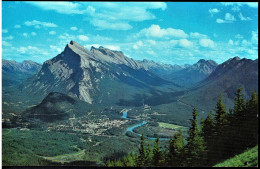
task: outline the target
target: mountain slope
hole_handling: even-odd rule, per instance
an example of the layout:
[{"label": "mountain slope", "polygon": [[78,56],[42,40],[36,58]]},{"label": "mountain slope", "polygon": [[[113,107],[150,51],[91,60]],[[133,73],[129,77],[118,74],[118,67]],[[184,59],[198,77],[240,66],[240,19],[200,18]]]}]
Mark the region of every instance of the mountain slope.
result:
[{"label": "mountain slope", "polygon": [[17,84],[23,80],[35,74],[40,70],[42,65],[38,63],[28,60],[24,61],[21,63],[19,63],[13,60],[8,60],[2,59],[2,70],[3,86],[8,86]]},{"label": "mountain slope", "polygon": [[235,157],[229,159],[214,166],[215,167],[257,167],[258,165],[258,144],[257,146],[246,151],[245,152],[235,156]]},{"label": "mountain slope", "polygon": [[110,50],[102,47],[96,48],[92,47],[90,51],[73,41],[71,41],[65,48],[63,52],[52,59],[45,62],[38,74],[28,80],[19,86],[22,91],[32,95],[42,95],[41,100],[51,92],[61,92],[84,101],[91,104],[120,104],[126,100],[134,100],[138,97],[144,97],[153,95],[163,89],[172,90],[181,90],[176,86],[175,86],[170,82],[162,79],[151,72],[146,70],[137,62],[125,56],[122,52]]},{"label": "mountain slope", "polygon": [[244,89],[243,94],[246,99],[250,98],[251,95],[254,90],[258,91],[258,59],[254,60],[248,59],[241,59],[237,57],[227,60],[227,61],[219,65],[213,73],[208,77],[200,83],[195,87],[194,87],[179,100],[190,104],[195,105],[199,108],[203,108],[207,110],[214,108],[220,93],[223,93],[224,104],[225,103],[227,107],[232,107],[235,96],[235,93],[239,85]]},{"label": "mountain slope", "polygon": [[179,85],[189,87],[200,81],[204,79],[208,76],[214,71],[217,66],[217,63],[211,60],[206,60],[202,59],[197,62],[197,63],[193,65],[172,73],[173,74],[168,75],[168,78]]}]

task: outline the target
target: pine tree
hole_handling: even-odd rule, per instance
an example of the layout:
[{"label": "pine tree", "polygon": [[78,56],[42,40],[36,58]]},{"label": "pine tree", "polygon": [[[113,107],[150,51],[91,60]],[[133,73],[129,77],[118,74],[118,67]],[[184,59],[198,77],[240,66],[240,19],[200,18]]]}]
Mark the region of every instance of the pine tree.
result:
[{"label": "pine tree", "polygon": [[213,112],[211,110],[207,117],[202,124],[202,135],[204,139],[206,152],[206,158],[207,164],[211,164],[211,162],[214,157],[214,141],[215,141],[214,137],[215,129],[215,125],[213,116]]},{"label": "pine tree", "polygon": [[246,103],[246,107],[245,110],[246,116],[244,122],[243,128],[245,129],[245,139],[246,139],[244,143],[246,143],[245,147],[252,147],[256,145],[257,144],[258,128],[258,97],[256,91],[254,91],[251,96],[251,99]]},{"label": "pine tree", "polygon": [[185,144],[184,137],[181,130],[178,131],[178,132],[174,134],[174,138],[172,139],[170,139],[169,149],[168,158],[168,165],[171,166],[182,166],[183,162],[185,162],[185,160],[183,158],[184,148]]},{"label": "pine tree", "polygon": [[233,147],[236,151],[233,153],[235,154],[238,152],[242,152],[244,148],[243,143],[244,142],[245,142],[244,138],[245,134],[245,130],[243,126],[246,116],[245,107],[246,103],[242,93],[242,88],[239,86],[236,93],[235,94],[236,96],[233,111],[233,117],[232,126],[231,126],[233,131],[232,135]]},{"label": "pine tree", "polygon": [[200,132],[198,123],[197,118],[198,114],[195,108],[194,107],[192,114],[193,118],[191,121],[191,126],[188,132],[189,135],[187,139],[187,144],[185,147],[186,152],[185,153],[187,160],[187,166],[201,166],[203,162],[204,152],[205,150],[203,137],[202,137]]},{"label": "pine tree", "polygon": [[141,142],[139,150],[139,155],[137,159],[137,166],[144,166],[145,161],[146,157],[145,150],[145,141],[143,133],[141,137]]},{"label": "pine tree", "polygon": [[152,162],[152,159],[153,153],[151,149],[150,144],[148,143],[145,154],[146,154],[145,159],[145,166],[151,166]]},{"label": "pine tree", "polygon": [[132,167],[135,166],[135,157],[133,153],[132,152],[130,153],[125,157],[124,158],[123,162],[124,160],[124,166],[128,167]]},{"label": "pine tree", "polygon": [[160,166],[160,163],[162,159],[162,153],[160,149],[159,143],[159,139],[157,136],[157,139],[156,139],[153,151],[153,157],[152,162],[153,166]]},{"label": "pine tree", "polygon": [[218,101],[216,105],[216,109],[215,120],[216,124],[215,125],[215,129],[216,131],[215,130],[217,137],[218,137],[222,135],[223,131],[227,124],[227,114],[225,106],[223,103],[223,97],[221,93]]}]

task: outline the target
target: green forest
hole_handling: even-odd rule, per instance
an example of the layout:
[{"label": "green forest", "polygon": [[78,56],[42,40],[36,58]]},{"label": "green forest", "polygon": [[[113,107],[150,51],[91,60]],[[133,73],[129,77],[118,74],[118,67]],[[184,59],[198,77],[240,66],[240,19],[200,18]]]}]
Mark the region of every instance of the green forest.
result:
[{"label": "green forest", "polygon": [[[199,115],[195,107],[192,113],[193,118],[190,120],[191,126],[189,129],[187,140],[183,135],[183,133],[180,129],[170,140],[168,147],[161,147],[159,138],[156,139],[152,148],[149,143],[147,144],[143,134],[142,135],[138,153],[131,152],[126,156],[112,161],[108,160],[106,164],[108,166],[119,166],[123,167],[134,166],[178,166],[182,167],[209,166],[215,166],[215,165],[244,152],[258,145],[258,115],[258,96],[256,92],[253,92],[250,99],[246,100],[243,96],[241,87],[238,87],[234,101],[234,105],[233,108],[227,111],[221,93],[215,107],[214,114],[212,110],[205,119],[198,119]],[[258,157],[254,150],[253,161],[255,161]],[[250,162],[245,162],[244,167]],[[236,166],[236,160],[232,166]],[[242,163],[238,159],[237,163]],[[256,162],[251,165],[256,166]]]}]

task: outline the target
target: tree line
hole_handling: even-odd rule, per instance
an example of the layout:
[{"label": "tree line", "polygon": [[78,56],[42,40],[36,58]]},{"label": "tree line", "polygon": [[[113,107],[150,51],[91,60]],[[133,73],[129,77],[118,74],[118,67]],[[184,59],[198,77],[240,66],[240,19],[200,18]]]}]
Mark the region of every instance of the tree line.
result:
[{"label": "tree line", "polygon": [[159,138],[156,139],[153,147],[145,143],[144,135],[141,136],[141,141],[138,154],[130,153],[122,159],[118,159],[113,161],[108,160],[106,166],[179,166],[183,167],[196,166],[212,166],[246,150],[246,149],[251,148],[258,144],[258,96],[255,90],[248,101],[244,99],[242,92],[242,88],[239,86],[235,94],[234,107],[227,112],[221,93],[215,107],[215,113],[211,110],[205,120],[202,118],[199,124],[198,115],[196,108],[193,109],[191,123],[188,133],[189,134],[186,141],[181,130],[174,134],[173,138],[171,138],[168,146],[165,150],[161,148],[159,142]]}]

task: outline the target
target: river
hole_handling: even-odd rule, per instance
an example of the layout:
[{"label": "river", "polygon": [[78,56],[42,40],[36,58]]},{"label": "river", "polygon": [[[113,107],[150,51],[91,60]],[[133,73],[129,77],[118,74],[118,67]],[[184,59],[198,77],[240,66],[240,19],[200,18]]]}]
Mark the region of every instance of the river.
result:
[{"label": "river", "polygon": [[[133,131],[135,127],[136,128],[146,124],[148,123],[146,121],[142,121],[142,122],[135,125],[131,126],[127,128],[125,134],[127,131],[132,132],[140,136],[142,135]],[[120,117],[123,119],[127,119],[132,121],[136,119],[131,119],[127,117],[127,111],[124,111],[122,116]],[[152,137],[145,137],[151,140],[156,140],[156,138]],[[169,140],[169,138],[158,138],[161,140]]]}]

